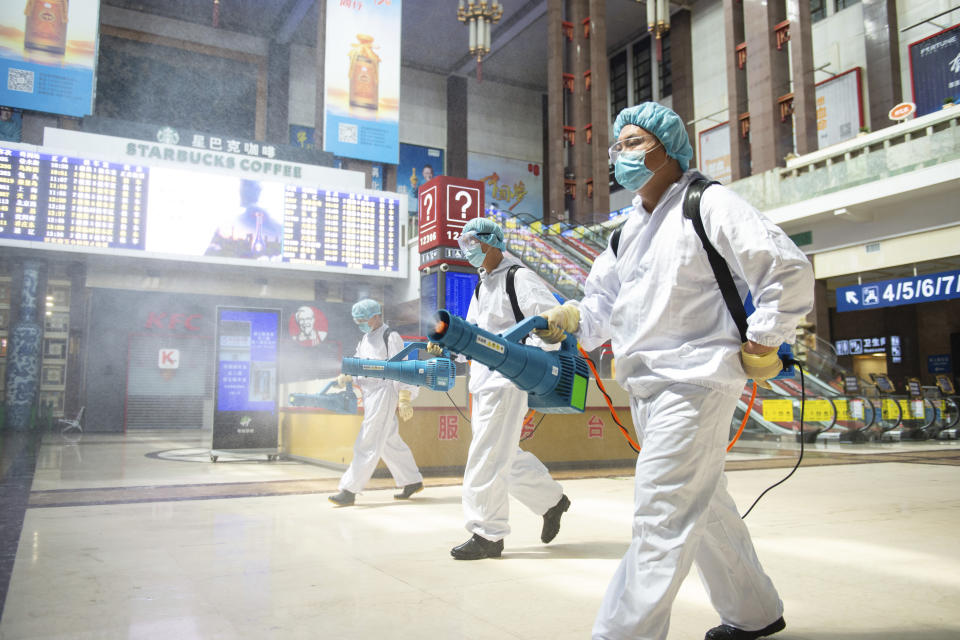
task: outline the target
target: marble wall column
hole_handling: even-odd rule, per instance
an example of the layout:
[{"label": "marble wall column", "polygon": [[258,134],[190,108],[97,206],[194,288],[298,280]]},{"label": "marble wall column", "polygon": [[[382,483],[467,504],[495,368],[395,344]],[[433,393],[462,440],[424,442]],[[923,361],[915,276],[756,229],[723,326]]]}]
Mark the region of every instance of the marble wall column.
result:
[{"label": "marble wall column", "polygon": [[6,375],[6,428],[16,430],[26,430],[30,428],[31,410],[35,403],[38,388],[43,327],[37,318],[39,286],[43,263],[37,260],[25,260],[22,265],[22,275],[18,287],[12,291],[12,304],[16,320],[9,330]]},{"label": "marble wall column", "polygon": [[746,67],[738,63],[737,46],[745,42],[743,16],[743,4],[738,0],[723,0],[725,32],[728,108],[730,139],[732,180],[735,181],[751,175],[749,136],[742,136],[739,116],[748,112]]},{"label": "marble wall column", "polygon": [[786,18],[786,8],[783,0],[771,2],[764,0],[743,0],[743,16],[747,55],[746,60],[748,101],[750,118],[750,137],[752,168],[752,174],[761,173],[785,164],[785,155],[793,151],[793,131],[791,119],[782,120],[777,99],[791,92],[787,48],[777,49],[775,26]]},{"label": "marble wall column", "polygon": [[591,64],[591,80],[592,88],[589,96],[590,104],[592,139],[590,146],[593,183],[593,196],[592,200],[593,222],[600,222],[608,219],[610,207],[609,200],[609,166],[608,153],[610,125],[608,111],[609,63],[607,55],[606,24],[606,0],[590,0],[591,35],[589,44]]},{"label": "marble wall column", "polygon": [[869,125],[874,131],[893,124],[888,115],[889,110],[903,100],[901,77],[899,36],[896,0],[863,0],[864,38],[866,53],[866,76]]},{"label": "marble wall column", "polygon": [[544,170],[548,178],[545,184],[548,190],[546,198],[548,205],[544,212],[544,222],[551,223],[563,219],[565,212],[564,181],[565,159],[563,135],[564,117],[564,104],[563,71],[564,53],[563,16],[564,0],[547,0],[547,71],[548,75],[546,141],[547,154],[544,159]]},{"label": "marble wall column", "polygon": [[467,178],[468,160],[468,83],[467,78],[460,76],[449,76],[447,80],[447,124],[446,175]]}]

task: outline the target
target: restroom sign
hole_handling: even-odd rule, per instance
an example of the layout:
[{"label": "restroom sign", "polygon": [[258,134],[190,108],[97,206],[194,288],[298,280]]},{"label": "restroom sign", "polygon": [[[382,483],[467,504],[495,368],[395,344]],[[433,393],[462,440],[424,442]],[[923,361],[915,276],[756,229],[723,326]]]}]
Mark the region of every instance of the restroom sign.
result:
[{"label": "restroom sign", "polygon": [[158,353],[158,365],[160,369],[178,369],[180,361],[180,351],[177,349],[160,349]]}]

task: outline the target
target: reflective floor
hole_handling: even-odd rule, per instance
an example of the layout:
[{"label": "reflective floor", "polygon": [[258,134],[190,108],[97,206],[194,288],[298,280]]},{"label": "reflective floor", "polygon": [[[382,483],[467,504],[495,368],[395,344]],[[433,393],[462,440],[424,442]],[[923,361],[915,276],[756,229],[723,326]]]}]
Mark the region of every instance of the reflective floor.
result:
[{"label": "reflective floor", "polygon": [[[463,541],[459,478],[428,478],[426,490],[407,503],[394,501],[391,481],[378,478],[353,508],[335,509],[325,498],[336,489],[337,471],[295,462],[224,459],[212,465],[204,447],[210,435],[193,432],[152,432],[127,435],[86,435],[76,444],[49,437],[38,449],[0,625],[0,638],[128,638],[585,639],[613,569],[629,543],[633,485],[629,470],[558,473],[572,504],[557,539],[549,545],[539,543],[540,518],[511,503],[511,533],[501,559],[459,563],[449,557],[449,548]],[[748,519],[760,557],[782,594],[788,628],[776,638],[837,640],[952,639],[960,637],[960,443],[890,444],[812,446],[799,472],[761,501]],[[742,508],[784,475],[796,452],[792,447],[745,445],[729,457],[730,490]],[[670,640],[699,640],[717,622],[694,571],[684,584],[673,610]],[[7,445],[3,481],[7,490],[30,474],[10,463]],[[0,532],[11,524],[7,512],[0,512]],[[3,499],[0,508],[15,510],[15,500]]]}]

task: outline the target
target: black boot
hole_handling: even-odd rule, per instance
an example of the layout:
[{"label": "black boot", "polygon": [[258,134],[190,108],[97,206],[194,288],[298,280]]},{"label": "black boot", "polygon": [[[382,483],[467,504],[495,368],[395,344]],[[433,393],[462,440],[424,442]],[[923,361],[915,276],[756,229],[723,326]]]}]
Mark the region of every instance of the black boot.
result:
[{"label": "black boot", "polygon": [[422,482],[417,482],[415,483],[404,486],[401,493],[394,494],[394,498],[397,500],[407,500],[413,495],[423,490],[423,486]]},{"label": "black boot", "polygon": [[706,631],[705,640],[751,640],[772,635],[784,629],[786,625],[782,616],[780,618],[762,629],[755,631],[745,631],[729,625],[723,624]]},{"label": "black boot", "polygon": [[560,522],[562,514],[567,511],[570,505],[570,501],[566,495],[562,495],[557,504],[549,509],[543,516],[543,524],[541,536],[541,541],[545,543],[550,543],[556,536],[560,529]]},{"label": "black boot", "polygon": [[475,534],[464,543],[452,549],[450,553],[455,559],[462,560],[476,560],[486,558],[496,558],[500,557],[504,546],[503,540],[490,541],[476,534]]},{"label": "black boot", "polygon": [[355,494],[344,489],[337,494],[328,497],[329,500],[336,505],[341,507],[354,505],[355,499]]}]

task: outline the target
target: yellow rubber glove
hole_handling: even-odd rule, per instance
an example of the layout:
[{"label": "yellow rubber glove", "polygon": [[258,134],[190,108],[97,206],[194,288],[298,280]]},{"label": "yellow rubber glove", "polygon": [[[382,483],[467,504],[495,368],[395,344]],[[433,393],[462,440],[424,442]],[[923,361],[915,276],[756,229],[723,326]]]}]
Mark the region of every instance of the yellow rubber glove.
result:
[{"label": "yellow rubber glove", "polygon": [[580,322],[580,311],[576,305],[568,301],[562,305],[554,307],[539,315],[547,319],[550,326],[546,329],[539,329],[534,332],[542,341],[549,343],[556,343],[562,341],[565,333],[573,333],[578,330]]},{"label": "yellow rubber glove", "polygon": [[764,354],[755,354],[746,352],[746,343],[741,346],[741,357],[744,370],[748,378],[753,379],[759,387],[771,388],[767,380],[774,377],[779,374],[782,369],[782,362],[779,357],[776,348]]},{"label": "yellow rubber glove", "polygon": [[427,348],[427,352],[432,355],[438,357],[443,355],[443,347],[438,343],[428,341]]},{"label": "yellow rubber glove", "polygon": [[405,389],[401,389],[398,394],[399,398],[397,412],[402,421],[407,421],[412,417],[414,412],[411,404],[410,391]]},{"label": "yellow rubber glove", "polygon": [[342,388],[346,386],[347,383],[352,381],[352,376],[345,374],[339,374],[336,382],[337,386]]}]

